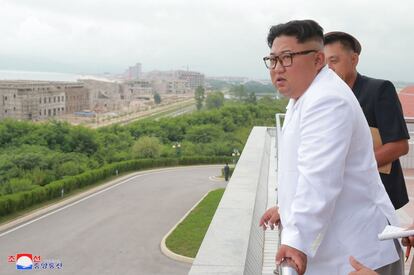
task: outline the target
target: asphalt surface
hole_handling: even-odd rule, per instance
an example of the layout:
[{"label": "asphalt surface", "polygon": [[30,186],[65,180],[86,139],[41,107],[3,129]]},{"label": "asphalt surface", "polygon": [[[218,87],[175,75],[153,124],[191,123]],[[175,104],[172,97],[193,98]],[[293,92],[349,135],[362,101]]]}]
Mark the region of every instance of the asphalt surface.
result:
[{"label": "asphalt surface", "polygon": [[[219,175],[221,166],[200,166],[160,170],[156,172],[147,171],[134,178],[113,186],[75,204],[64,207],[56,213],[40,217],[28,224],[6,234],[0,234],[0,274],[20,274],[24,273],[51,274],[147,274],[156,275],[187,274],[190,269],[190,264],[175,262],[162,254],[159,247],[162,238],[193,205],[208,191],[224,186],[223,182],[211,181],[208,177]],[[40,265],[38,270],[16,270],[16,264],[8,262],[9,257],[20,253],[29,253],[35,256],[40,256],[43,263],[48,262],[48,267]],[[60,268],[51,269],[51,264],[63,264]]]}]

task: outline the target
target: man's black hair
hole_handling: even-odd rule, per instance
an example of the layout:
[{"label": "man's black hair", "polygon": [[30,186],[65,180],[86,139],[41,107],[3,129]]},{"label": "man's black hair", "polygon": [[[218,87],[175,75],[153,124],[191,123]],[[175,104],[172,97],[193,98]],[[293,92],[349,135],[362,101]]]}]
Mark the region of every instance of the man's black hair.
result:
[{"label": "man's black hair", "polygon": [[308,41],[313,40],[320,41],[322,44],[324,39],[323,32],[323,28],[316,22],[312,20],[294,20],[286,23],[275,25],[270,28],[269,33],[267,37],[267,41],[269,48],[271,48],[274,40],[276,38],[283,35],[288,36],[292,36],[296,38],[299,43],[304,43]]},{"label": "man's black hair", "polygon": [[332,44],[337,42],[341,43],[344,48],[353,51],[359,55],[360,54],[362,49],[360,44],[358,40],[354,37],[351,35],[347,33],[338,31],[333,31],[335,32],[330,32],[324,35],[324,45],[327,45]]}]

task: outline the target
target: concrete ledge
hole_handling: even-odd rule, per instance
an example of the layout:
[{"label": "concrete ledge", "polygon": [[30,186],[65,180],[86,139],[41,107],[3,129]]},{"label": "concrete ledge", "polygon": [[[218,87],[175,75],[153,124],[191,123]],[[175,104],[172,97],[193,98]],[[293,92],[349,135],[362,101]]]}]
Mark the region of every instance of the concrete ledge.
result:
[{"label": "concrete ledge", "polygon": [[189,275],[219,274],[256,275],[262,273],[264,233],[258,225],[260,217],[264,212],[267,202],[267,197],[270,151],[270,134],[267,127],[254,127],[250,134],[241,156],[226,189],[190,271]]}]

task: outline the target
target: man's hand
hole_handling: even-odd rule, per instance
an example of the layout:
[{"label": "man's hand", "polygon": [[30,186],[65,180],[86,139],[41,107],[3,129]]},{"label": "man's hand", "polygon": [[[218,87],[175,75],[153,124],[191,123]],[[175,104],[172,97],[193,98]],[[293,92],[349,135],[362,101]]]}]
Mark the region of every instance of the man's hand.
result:
[{"label": "man's hand", "polygon": [[[410,237],[406,237],[402,238],[402,244],[405,246],[413,246],[414,248],[414,236],[408,236]],[[413,230],[414,228],[414,224],[410,226],[406,229],[409,230]]]},{"label": "man's hand", "polygon": [[278,213],[278,209],[275,205],[275,207],[269,208],[263,215],[260,220],[259,225],[259,226],[263,227],[263,230],[266,230],[268,226],[273,230],[275,226],[276,226],[279,224],[280,220],[279,211]]},{"label": "man's hand", "polygon": [[351,256],[349,259],[351,266],[356,270],[350,273],[348,274],[350,275],[379,275],[378,273],[366,267],[359,262],[354,258]]},{"label": "man's hand", "polygon": [[294,264],[296,270],[299,275],[303,275],[305,273],[307,264],[307,256],[301,251],[292,247],[285,245],[281,245],[277,253],[276,258],[276,263],[277,265],[281,264],[282,261],[286,260],[290,260],[290,262]]}]

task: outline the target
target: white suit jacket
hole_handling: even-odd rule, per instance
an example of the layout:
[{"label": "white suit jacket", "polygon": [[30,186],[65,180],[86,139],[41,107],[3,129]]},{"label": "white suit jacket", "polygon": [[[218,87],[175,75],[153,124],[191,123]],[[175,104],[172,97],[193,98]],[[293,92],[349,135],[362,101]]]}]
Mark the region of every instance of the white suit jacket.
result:
[{"label": "white suit jacket", "polygon": [[279,152],[278,175],[278,203],[282,226],[282,243],[303,251],[308,257],[307,275],[344,275],[353,270],[347,258],[352,255],[367,266],[375,269],[399,260],[393,241],[379,241],[377,236],[388,223],[396,225],[397,221],[394,209],[382,184],[377,170],[377,166],[373,151],[372,139],[369,128],[359,103],[350,89],[332,70],[325,66],[320,72],[306,91],[297,101],[291,99],[288,105],[281,136]]}]

